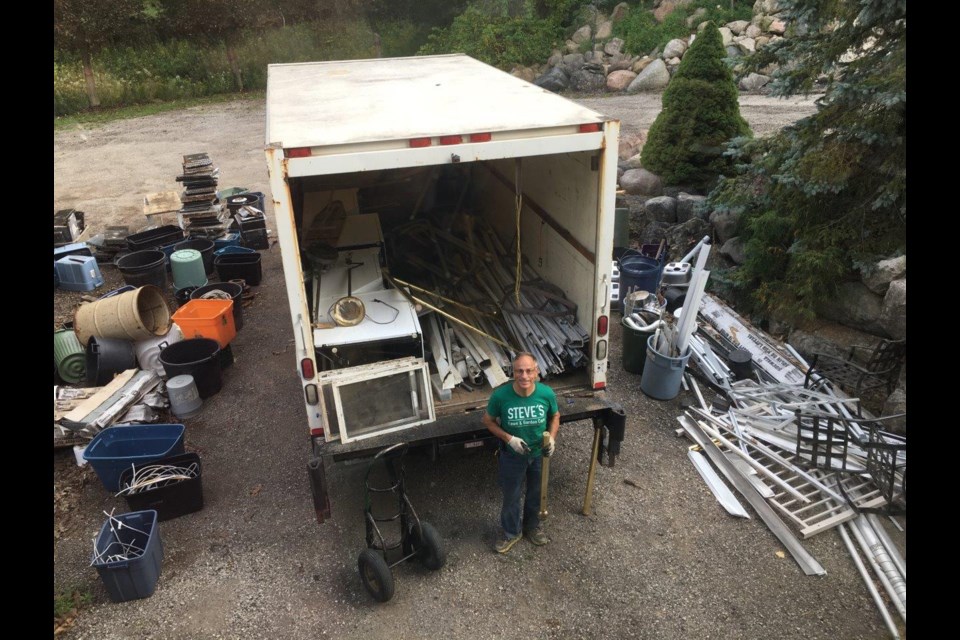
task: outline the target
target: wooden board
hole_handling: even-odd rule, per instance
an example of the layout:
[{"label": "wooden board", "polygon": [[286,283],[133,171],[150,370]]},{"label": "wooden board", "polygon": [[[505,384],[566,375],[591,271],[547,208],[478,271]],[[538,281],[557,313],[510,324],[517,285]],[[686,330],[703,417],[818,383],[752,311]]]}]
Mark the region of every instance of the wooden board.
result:
[{"label": "wooden board", "polygon": [[172,191],[148,194],[144,198],[144,206],[143,211],[144,215],[148,217],[165,213],[175,213],[182,208],[182,203],[177,192]]}]

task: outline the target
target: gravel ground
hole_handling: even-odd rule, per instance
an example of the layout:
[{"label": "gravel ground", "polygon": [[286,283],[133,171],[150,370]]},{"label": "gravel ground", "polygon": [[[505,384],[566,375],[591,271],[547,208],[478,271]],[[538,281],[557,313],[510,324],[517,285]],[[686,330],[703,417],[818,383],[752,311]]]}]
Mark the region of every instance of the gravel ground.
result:
[{"label": "gravel ground", "polygon": [[[608,395],[628,412],[627,436],[616,467],[598,467],[591,516],[581,516],[593,429],[587,421],[563,426],[551,470],[550,515],[546,525],[552,544],[538,549],[524,540],[504,557],[492,552],[499,507],[493,455],[480,453],[434,463],[417,455],[406,458],[408,493],[421,518],[434,524],[449,549],[446,567],[435,573],[409,562],[393,568],[397,593],[389,603],[375,604],[362,589],[356,570],[357,555],[364,547],[361,493],[365,464],[338,466],[328,472],[334,517],[323,525],[316,524],[306,474],[309,446],[295,365],[278,247],[264,251],[264,279],[234,344],[235,364],[224,371],[224,390],[206,401],[201,415],[187,421],[186,446],[203,460],[204,510],[159,524],[165,555],[156,592],[149,598],[115,605],[89,562],[93,539],[104,520],[103,510],[126,511],[126,502],[107,493],[89,468],[76,468],[71,450],[54,452],[55,533],[53,577],[55,590],[76,586],[92,593],[92,602],[59,637],[75,639],[312,638],[648,638],[675,640],[694,638],[790,639],[887,638],[885,627],[836,531],[828,531],[803,543],[828,572],[824,577],[807,577],[756,515],[750,520],[732,518],[720,507],[685,456],[689,442],[673,435],[683,405],[694,401],[687,391],[667,402],[652,401],[639,391],[639,376],[621,370],[619,323],[613,324]],[[221,187],[240,185],[267,192],[265,164],[261,152],[263,109],[261,102],[240,101],[114,123],[92,130],[55,134],[55,209],[73,205],[86,211],[89,225],[141,224],[140,198],[151,191],[174,190],[181,155],[206,150],[221,168]],[[646,129],[660,104],[614,98],[581,101]],[[55,323],[76,302],[55,293]],[[803,105],[788,115],[766,97],[784,124],[804,114]],[[905,549],[905,532],[890,531]]]}]

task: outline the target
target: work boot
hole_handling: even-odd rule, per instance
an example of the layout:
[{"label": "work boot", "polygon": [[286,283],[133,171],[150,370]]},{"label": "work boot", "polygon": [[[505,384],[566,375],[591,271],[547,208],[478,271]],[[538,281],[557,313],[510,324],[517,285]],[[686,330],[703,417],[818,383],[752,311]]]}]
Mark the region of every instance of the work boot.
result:
[{"label": "work boot", "polygon": [[542,526],[525,533],[526,537],[530,540],[530,542],[537,546],[542,546],[549,543],[549,539],[543,531]]},{"label": "work boot", "polygon": [[522,535],[518,535],[514,537],[508,537],[503,533],[495,545],[495,550],[501,554],[505,554],[521,539]]}]

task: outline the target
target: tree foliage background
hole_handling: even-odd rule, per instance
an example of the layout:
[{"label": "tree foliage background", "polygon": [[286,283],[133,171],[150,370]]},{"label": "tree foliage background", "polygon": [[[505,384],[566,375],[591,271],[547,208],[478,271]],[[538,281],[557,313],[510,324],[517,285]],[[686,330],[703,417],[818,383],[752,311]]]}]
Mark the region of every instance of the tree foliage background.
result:
[{"label": "tree foliage background", "polygon": [[819,301],[829,298],[844,279],[854,279],[878,260],[906,252],[906,0],[781,0],[794,33],[749,57],[741,73],[758,70],[775,61],[780,67],[771,85],[773,95],[788,96],[810,92],[818,81],[826,85],[816,113],[773,136],[733,145],[729,153],[740,163],[737,174],[723,181],[708,199],[714,209],[740,212],[741,237],[745,240],[746,263],[727,281],[738,302],[760,315],[796,323],[814,317]]}]

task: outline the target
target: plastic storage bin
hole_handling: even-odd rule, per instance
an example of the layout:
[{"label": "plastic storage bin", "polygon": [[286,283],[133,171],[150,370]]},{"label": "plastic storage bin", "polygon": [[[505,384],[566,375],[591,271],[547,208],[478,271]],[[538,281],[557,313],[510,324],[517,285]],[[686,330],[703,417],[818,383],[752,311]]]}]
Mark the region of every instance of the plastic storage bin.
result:
[{"label": "plastic storage bin", "polygon": [[95,542],[95,548],[91,564],[95,567],[113,602],[122,602],[149,597],[154,593],[160,574],[163,556],[163,548],[157,521],[157,511],[145,510],[116,515],[105,521]]},{"label": "plastic storage bin", "polygon": [[236,336],[236,327],[233,312],[233,300],[199,298],[189,300],[174,313],[172,319],[180,328],[185,338],[207,338],[216,340],[221,348],[225,348]]},{"label": "plastic storage bin", "polygon": [[137,233],[127,236],[127,244],[130,251],[136,251],[169,245],[183,239],[184,235],[183,229],[176,225],[164,225],[159,227]]},{"label": "plastic storage bin", "polygon": [[216,257],[214,262],[220,280],[227,281],[238,279],[243,279],[249,286],[258,286],[262,279],[262,256],[258,253],[228,253]]},{"label": "plastic storage bin", "polygon": [[150,463],[138,464],[124,470],[120,477],[120,490],[127,488],[136,473],[142,473],[143,469],[151,465],[168,465],[186,470],[196,465],[195,477],[181,480],[164,481],[158,482],[153,488],[123,496],[131,510],[156,510],[158,522],[167,520],[198,511],[203,508],[202,476],[201,461],[197,453],[185,453],[179,455],[166,457]]},{"label": "plastic storage bin", "polygon": [[59,287],[64,290],[75,291],[90,291],[104,284],[104,280],[95,257],[80,255],[68,255],[55,261],[55,268],[59,281]]},{"label": "plastic storage bin", "polygon": [[106,428],[96,435],[84,451],[84,459],[89,462],[107,490],[116,493],[119,489],[119,479],[124,469],[134,464],[142,464],[173,455],[184,453],[184,424],[143,424],[141,425],[116,425]]},{"label": "plastic storage bin", "polygon": [[240,236],[239,232],[234,232],[225,234],[222,236],[214,239],[214,246],[215,252],[218,250],[228,246],[239,246],[240,240]]}]

